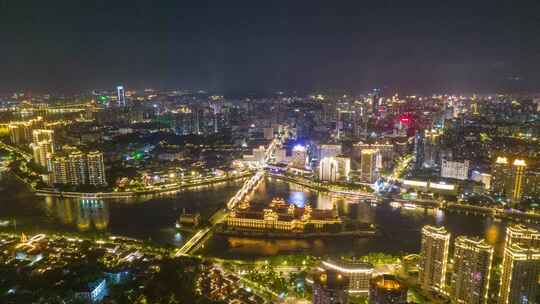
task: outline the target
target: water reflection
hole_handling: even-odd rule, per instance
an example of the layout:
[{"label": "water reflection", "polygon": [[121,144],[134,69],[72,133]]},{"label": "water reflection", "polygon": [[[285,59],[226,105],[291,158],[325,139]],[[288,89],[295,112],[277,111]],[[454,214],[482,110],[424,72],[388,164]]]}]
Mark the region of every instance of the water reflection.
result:
[{"label": "water reflection", "polygon": [[103,200],[93,199],[75,199],[67,198],[61,199],[46,197],[45,203],[48,214],[53,216],[59,220],[62,224],[75,227],[80,231],[84,231],[95,230],[99,231],[106,230],[109,224],[109,210],[108,203]]},{"label": "water reflection", "polygon": [[317,196],[316,201],[312,203],[319,209],[326,209],[328,210],[333,209],[335,202],[334,198],[329,195],[326,193],[319,192]]},{"label": "water reflection", "polygon": [[437,226],[441,226],[444,222],[445,218],[445,214],[443,210],[438,208],[436,209],[435,210],[435,222]]},{"label": "water reflection", "polygon": [[385,252],[389,253],[412,252],[418,252],[420,248],[420,240],[421,228],[425,225],[445,226],[452,234],[452,239],[460,235],[476,236],[486,238],[488,243],[495,246],[497,255],[501,255],[506,223],[498,222],[490,218],[464,214],[448,213],[440,209],[408,208],[394,208],[387,204],[373,206],[362,201],[336,196],[323,192],[317,192],[301,186],[273,179],[266,179],[260,187],[265,191],[256,191],[252,198],[256,203],[266,203],[274,197],[281,197],[295,204],[304,204],[308,202],[317,208],[330,209],[335,208],[341,216],[351,220],[374,224],[379,228],[379,235],[373,238],[357,238],[344,239],[326,238],[310,240],[277,240],[216,236],[212,239],[204,251],[205,254],[227,257],[242,257],[251,258],[255,256],[264,256],[302,252],[318,255],[351,254],[363,254],[371,252]]},{"label": "water reflection", "polygon": [[299,191],[291,191],[289,194],[287,201],[297,206],[298,207],[302,208],[306,205],[307,201],[307,197],[306,193]]}]

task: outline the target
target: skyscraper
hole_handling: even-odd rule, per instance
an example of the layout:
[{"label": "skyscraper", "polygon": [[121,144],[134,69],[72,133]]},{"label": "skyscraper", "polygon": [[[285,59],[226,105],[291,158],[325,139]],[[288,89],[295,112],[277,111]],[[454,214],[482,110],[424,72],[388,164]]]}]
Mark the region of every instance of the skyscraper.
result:
[{"label": "skyscraper", "polygon": [[466,160],[462,162],[454,161],[442,160],[441,169],[441,177],[446,178],[450,178],[462,180],[467,180],[469,175],[469,169],[470,161]]},{"label": "skyscraper", "polygon": [[419,282],[423,290],[431,290],[445,293],[446,275],[447,260],[448,256],[450,235],[444,227],[423,226],[422,233],[421,248],[419,266]]},{"label": "skyscraper", "polygon": [[513,171],[513,180],[512,199],[514,202],[518,202],[521,200],[523,191],[523,182],[526,165],[525,161],[521,159],[515,159],[513,163],[514,170]]},{"label": "skyscraper", "polygon": [[117,86],[117,105],[120,107],[124,107],[126,106],[125,95],[124,87],[122,86]]},{"label": "skyscraper", "polygon": [[31,146],[33,153],[33,158],[34,162],[40,165],[45,168],[49,167],[48,166],[48,159],[54,152],[54,146],[52,141],[44,140],[41,141],[32,143]]},{"label": "skyscraper", "polygon": [[424,161],[423,166],[430,168],[438,166],[440,163],[440,144],[441,132],[436,129],[428,130],[425,131],[424,154]]},{"label": "skyscraper", "polygon": [[538,277],[540,273],[540,233],[537,229],[528,228],[522,225],[514,225],[507,227],[502,266],[502,271],[499,292],[499,304],[528,303],[534,303],[534,299],[538,286]]},{"label": "skyscraper", "polygon": [[424,152],[424,143],[425,139],[424,136],[424,132],[421,130],[417,130],[416,133],[414,141],[414,154],[415,168],[418,169],[422,168],[424,161],[425,157]]},{"label": "skyscraper", "polygon": [[32,131],[32,141],[33,143],[37,143],[43,141],[49,141],[54,142],[54,132],[53,130],[43,129],[36,129]]},{"label": "skyscraper", "polygon": [[304,169],[306,165],[307,155],[307,149],[303,146],[301,145],[297,145],[293,147],[292,152],[292,159],[291,159],[293,167],[301,169]]},{"label": "skyscraper", "polygon": [[451,288],[451,298],[453,303],[474,304],[487,303],[489,284],[493,254],[493,247],[489,245],[483,240],[470,238],[464,236],[460,236],[455,239],[454,259],[454,270],[452,275]]},{"label": "skyscraper", "polygon": [[10,134],[11,143],[15,145],[19,145],[27,143],[31,140],[30,135],[31,137],[31,123],[29,122],[11,122],[13,123],[9,123],[8,127]]},{"label": "skyscraper", "polygon": [[322,159],[321,160],[319,164],[319,176],[320,180],[334,182],[338,180],[338,163],[335,157],[326,157]]},{"label": "skyscraper", "polygon": [[508,187],[509,181],[510,171],[508,159],[505,157],[498,157],[492,167],[492,174],[493,178],[492,183],[492,189],[495,194],[501,195],[505,194]]},{"label": "skyscraper", "polygon": [[361,152],[361,171],[360,173],[362,182],[373,183],[377,179],[376,166],[376,161],[378,150],[370,149],[363,149]]},{"label": "skyscraper", "polygon": [[373,115],[378,117],[379,115],[379,108],[381,105],[382,98],[381,97],[381,90],[377,88],[375,89],[373,89],[372,96],[372,105],[371,103],[372,108],[371,110]]},{"label": "skyscraper", "polygon": [[500,286],[499,297],[499,304],[523,304],[536,303],[536,297],[538,289],[538,280],[540,273],[540,249],[525,245],[513,244],[504,249],[504,253]]},{"label": "skyscraper", "polygon": [[89,185],[99,186],[107,184],[105,174],[105,169],[104,165],[103,154],[97,151],[94,151],[87,154],[88,178]]},{"label": "skyscraper", "polygon": [[376,166],[379,168],[389,169],[392,167],[395,157],[395,149],[394,145],[386,143],[382,143],[366,144],[361,142],[353,144],[352,151],[352,157],[356,159],[361,159],[361,151],[365,149],[369,149],[378,150],[378,154],[381,156],[378,159],[378,163],[381,162]]},{"label": "skyscraper", "polygon": [[106,179],[103,155],[102,153],[97,151],[86,153],[76,150],[66,155],[55,155],[48,158],[48,168],[51,174],[51,183],[56,184],[85,185],[103,186],[107,184]]},{"label": "skyscraper", "polygon": [[54,130],[36,129],[32,131],[32,140],[31,147],[33,152],[33,156],[34,162],[46,168],[48,167],[48,159],[54,152]]},{"label": "skyscraper", "polygon": [[285,163],[287,160],[286,149],[282,148],[278,148],[274,150],[274,155],[276,164],[277,163]]},{"label": "skyscraper", "polygon": [[337,160],[338,166],[338,174],[337,176],[338,180],[348,180],[350,174],[351,166],[351,159],[342,155],[339,155],[334,158]]},{"label": "skyscraper", "polygon": [[259,146],[258,148],[254,148],[253,150],[253,154],[255,161],[262,165],[264,163],[266,155],[266,150],[264,146]]},{"label": "skyscraper", "polygon": [[69,174],[70,184],[75,185],[87,184],[88,178],[86,157],[83,153],[79,151],[74,152],[70,153],[68,158],[69,162]]},{"label": "skyscraper", "polygon": [[50,183],[55,184],[70,184],[70,172],[69,163],[67,157],[63,156],[56,156],[56,155],[48,158],[48,169],[51,175]]},{"label": "skyscraper", "polygon": [[532,228],[529,228],[523,225],[514,225],[507,227],[506,232],[505,244],[505,248],[510,247],[514,244],[518,244],[522,246],[528,246],[540,248],[540,231]]}]

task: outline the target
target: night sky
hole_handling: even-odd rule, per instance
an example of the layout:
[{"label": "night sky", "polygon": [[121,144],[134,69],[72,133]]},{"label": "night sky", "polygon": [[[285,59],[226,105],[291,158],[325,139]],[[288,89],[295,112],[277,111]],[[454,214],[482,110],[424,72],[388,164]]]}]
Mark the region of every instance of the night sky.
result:
[{"label": "night sky", "polygon": [[382,87],[389,91],[402,93],[540,91],[540,6],[539,1],[362,1],[303,1],[299,0],[277,1],[161,1],[157,0],[131,1],[98,0],[48,1],[0,0],[0,93],[18,90],[40,92],[74,92],[96,88],[111,88],[121,83],[128,88],[170,88],[207,89],[226,93],[345,90],[359,93],[374,87]]}]

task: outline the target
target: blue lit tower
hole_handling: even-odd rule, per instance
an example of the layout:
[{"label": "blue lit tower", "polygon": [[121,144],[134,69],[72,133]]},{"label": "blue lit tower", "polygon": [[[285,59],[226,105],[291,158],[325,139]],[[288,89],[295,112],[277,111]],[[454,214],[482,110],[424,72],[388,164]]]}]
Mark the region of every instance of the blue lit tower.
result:
[{"label": "blue lit tower", "polygon": [[117,86],[117,103],[119,107],[124,107],[126,106],[125,95],[124,87],[122,86]]}]

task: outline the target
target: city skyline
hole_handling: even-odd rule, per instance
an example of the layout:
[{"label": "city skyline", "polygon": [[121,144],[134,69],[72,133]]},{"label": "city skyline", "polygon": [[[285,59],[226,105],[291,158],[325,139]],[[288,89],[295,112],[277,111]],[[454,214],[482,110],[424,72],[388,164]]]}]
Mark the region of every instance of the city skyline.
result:
[{"label": "city skyline", "polygon": [[405,1],[247,1],[211,2],[116,0],[38,2],[36,0],[0,1],[0,273],[0,303],[29,303],[104,304],[115,303],[272,304],[540,304],[540,51],[540,3],[527,0],[518,3]]}]

